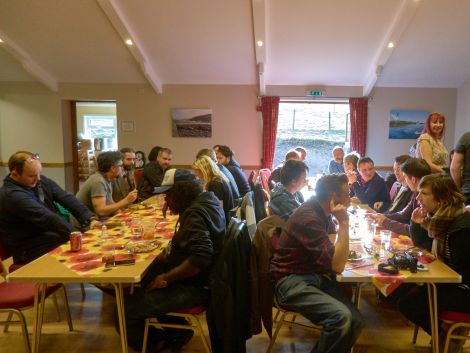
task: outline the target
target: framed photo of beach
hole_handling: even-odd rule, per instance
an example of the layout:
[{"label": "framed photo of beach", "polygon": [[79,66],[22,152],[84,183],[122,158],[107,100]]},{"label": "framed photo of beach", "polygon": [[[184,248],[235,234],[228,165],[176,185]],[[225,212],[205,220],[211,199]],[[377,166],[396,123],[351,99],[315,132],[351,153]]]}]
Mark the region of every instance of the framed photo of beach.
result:
[{"label": "framed photo of beach", "polygon": [[184,109],[175,108],[171,109],[172,129],[172,137],[195,137],[208,138],[212,136],[212,109]]},{"label": "framed photo of beach", "polygon": [[390,110],[389,133],[389,139],[417,139],[422,132],[426,119],[429,115],[429,111],[421,110],[405,110],[394,109]]}]

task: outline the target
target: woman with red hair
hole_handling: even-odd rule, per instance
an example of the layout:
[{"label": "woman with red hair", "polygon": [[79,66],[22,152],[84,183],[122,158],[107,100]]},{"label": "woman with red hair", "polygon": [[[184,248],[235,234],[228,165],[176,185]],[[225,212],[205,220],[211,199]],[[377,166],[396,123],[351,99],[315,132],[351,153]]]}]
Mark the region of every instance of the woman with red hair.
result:
[{"label": "woman with red hair", "polygon": [[445,126],[445,116],[440,113],[433,112],[428,116],[422,133],[418,139],[416,151],[416,157],[424,159],[429,165],[432,173],[443,173],[448,159],[448,152],[442,141],[444,136]]}]

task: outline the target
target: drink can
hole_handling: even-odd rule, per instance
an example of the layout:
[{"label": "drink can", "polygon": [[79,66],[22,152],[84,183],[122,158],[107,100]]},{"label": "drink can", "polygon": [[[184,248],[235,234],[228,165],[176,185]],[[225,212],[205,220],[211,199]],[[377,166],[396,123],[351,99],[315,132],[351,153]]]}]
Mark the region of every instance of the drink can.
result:
[{"label": "drink can", "polygon": [[70,251],[75,252],[77,252],[81,250],[82,246],[82,236],[81,232],[73,232],[71,233],[70,234]]}]

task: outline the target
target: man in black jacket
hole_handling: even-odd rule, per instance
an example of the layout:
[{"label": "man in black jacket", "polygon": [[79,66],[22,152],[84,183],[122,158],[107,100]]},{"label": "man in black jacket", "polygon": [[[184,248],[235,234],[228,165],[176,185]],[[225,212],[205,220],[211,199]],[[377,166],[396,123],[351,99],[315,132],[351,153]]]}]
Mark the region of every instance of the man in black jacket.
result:
[{"label": "man in black jacket", "polygon": [[70,233],[76,229],[59,214],[56,203],[68,210],[78,221],[84,227],[88,226],[96,217],[91,211],[74,196],[60,188],[53,180],[41,175],[42,167],[38,154],[25,151],[18,151],[11,156],[8,163],[10,173],[4,180],[4,184],[0,191],[0,238],[13,256],[15,262],[20,263],[29,262],[68,241]]},{"label": "man in black jacket", "polygon": [[[166,172],[161,187],[155,189],[156,193],[166,192],[166,201],[169,209],[174,213],[180,215],[174,237],[166,249],[155,260],[142,282],[142,288],[138,288],[133,295],[127,296],[125,300],[126,316],[129,344],[140,350],[143,336],[145,319],[151,317],[160,317],[166,313],[205,304],[207,300],[207,294],[208,275],[213,263],[221,250],[225,234],[225,216],[219,201],[212,192],[203,192],[203,186],[189,170],[179,169],[173,169]],[[192,331],[188,334],[184,332],[171,332],[171,337],[167,331],[161,336],[150,330],[149,345],[154,347],[163,341],[173,349],[179,349],[192,335]]]}]

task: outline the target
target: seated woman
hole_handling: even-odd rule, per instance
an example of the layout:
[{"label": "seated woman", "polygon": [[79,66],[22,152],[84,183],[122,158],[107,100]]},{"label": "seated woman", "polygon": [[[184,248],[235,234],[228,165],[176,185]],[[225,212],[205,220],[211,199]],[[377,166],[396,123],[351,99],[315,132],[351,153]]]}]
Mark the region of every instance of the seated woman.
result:
[{"label": "seated woman", "polygon": [[198,158],[193,164],[193,168],[197,177],[204,182],[205,188],[208,191],[212,191],[218,199],[219,199],[224,210],[227,225],[230,219],[230,212],[234,207],[234,199],[228,183],[228,180],[225,176],[219,169],[215,163],[210,157],[203,155]]},{"label": "seated woman", "polygon": [[[466,211],[464,204],[464,198],[453,182],[450,176],[434,174],[423,177],[419,185],[419,193],[418,197],[421,207],[415,209],[412,215],[412,225],[410,230],[412,234],[422,227],[428,230],[428,234],[433,240],[433,253],[448,266],[462,276],[462,283],[456,284],[437,284],[437,299],[438,311],[455,311],[470,314],[470,258],[469,254],[470,244],[470,213]],[[401,313],[406,316],[409,320],[422,327],[427,333],[431,333],[429,318],[429,308],[426,286],[416,286],[400,299],[398,306]]]},{"label": "seated woman", "polygon": [[432,173],[441,173],[445,172],[444,168],[446,167],[448,156],[448,152],[442,141],[444,136],[445,128],[445,116],[439,113],[431,113],[427,119],[422,134],[418,137],[416,152],[416,157],[424,159],[430,165]]},{"label": "seated woman", "polygon": [[241,168],[239,163],[233,158],[234,154],[232,150],[227,146],[223,145],[218,145],[217,152],[217,158],[218,162],[226,167],[230,171],[234,178],[238,187],[239,192],[241,197],[251,190],[248,180],[245,174]]}]

